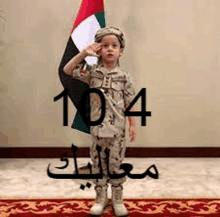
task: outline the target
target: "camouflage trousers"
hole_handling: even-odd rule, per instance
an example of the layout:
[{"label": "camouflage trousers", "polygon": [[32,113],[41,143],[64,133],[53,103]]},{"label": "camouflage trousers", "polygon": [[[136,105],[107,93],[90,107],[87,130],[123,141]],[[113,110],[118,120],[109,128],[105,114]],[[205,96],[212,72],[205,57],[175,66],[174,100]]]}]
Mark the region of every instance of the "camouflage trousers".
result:
[{"label": "camouflage trousers", "polygon": [[103,178],[94,180],[94,184],[96,185],[103,186],[107,185],[108,182],[112,185],[118,185],[123,184],[126,180],[126,176],[122,178],[118,179],[111,179],[108,177],[107,170],[107,157],[105,151],[106,148],[109,154],[109,172],[112,174],[120,174],[124,172],[124,170],[120,170],[120,165],[121,165],[125,155],[126,146],[125,143],[125,138],[121,136],[117,137],[109,138],[100,138],[96,136],[92,135],[91,134],[92,142],[90,149],[90,156],[93,164],[92,171],[93,174],[98,174],[100,173],[99,162],[98,152],[96,148],[98,144],[101,148],[100,155],[103,174]]}]

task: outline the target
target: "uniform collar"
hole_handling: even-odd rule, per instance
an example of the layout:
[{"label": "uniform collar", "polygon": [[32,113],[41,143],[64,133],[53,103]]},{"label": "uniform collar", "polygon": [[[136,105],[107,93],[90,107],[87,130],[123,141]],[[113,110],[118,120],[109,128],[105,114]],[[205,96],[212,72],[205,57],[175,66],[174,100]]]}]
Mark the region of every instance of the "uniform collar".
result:
[{"label": "uniform collar", "polygon": [[115,74],[119,73],[120,74],[122,72],[120,68],[117,66],[110,71],[104,68],[104,67],[102,64],[98,66],[96,70],[102,73],[103,75],[108,74]]}]

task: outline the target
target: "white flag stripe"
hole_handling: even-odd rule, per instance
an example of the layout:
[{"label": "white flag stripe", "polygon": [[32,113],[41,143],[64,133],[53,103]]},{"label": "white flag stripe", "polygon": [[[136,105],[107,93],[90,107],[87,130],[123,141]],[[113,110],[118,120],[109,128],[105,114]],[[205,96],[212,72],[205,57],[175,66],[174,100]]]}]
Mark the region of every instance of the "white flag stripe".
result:
[{"label": "white flag stripe", "polygon": [[[94,38],[96,31],[100,29],[101,28],[95,16],[96,15],[92,15],[78,25],[77,27],[73,32],[71,36],[74,43],[80,52],[86,45],[87,45],[94,42]],[[85,59],[88,64],[95,64],[97,61],[97,57],[86,57]]]},{"label": "white flag stripe", "polygon": [[97,57],[96,57],[88,56],[90,57],[86,57],[85,59],[88,65],[89,64],[90,65],[98,63],[97,62]]}]

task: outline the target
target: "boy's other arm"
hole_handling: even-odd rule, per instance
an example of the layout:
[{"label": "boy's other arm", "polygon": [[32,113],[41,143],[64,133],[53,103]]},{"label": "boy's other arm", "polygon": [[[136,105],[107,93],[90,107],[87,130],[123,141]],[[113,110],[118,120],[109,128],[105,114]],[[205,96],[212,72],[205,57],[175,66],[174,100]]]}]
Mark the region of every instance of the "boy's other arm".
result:
[{"label": "boy's other arm", "polygon": [[[132,100],[134,100],[135,94],[135,90],[132,83],[130,78],[127,73],[125,74],[127,78],[126,80],[127,80],[125,84],[125,89],[123,90],[125,90],[124,94],[125,98],[124,98],[125,100],[125,105],[127,110],[128,106],[132,103]],[[131,142],[135,140],[136,133],[135,132],[135,123],[136,125],[134,117],[130,116],[128,116],[129,125],[129,129],[130,139]],[[132,108],[128,111],[134,111],[134,108]]]},{"label": "boy's other arm", "polygon": [[[128,116],[129,124],[129,132],[130,142],[136,141],[135,140],[136,135],[135,128],[135,123],[136,125],[134,117]],[[130,111],[134,111],[134,108],[131,108]]]},{"label": "boy's other arm", "polygon": [[[136,122],[135,123],[135,118],[130,116],[128,116],[129,126],[135,126]],[[133,109],[135,108],[131,108],[130,110],[131,112],[136,110]]]}]

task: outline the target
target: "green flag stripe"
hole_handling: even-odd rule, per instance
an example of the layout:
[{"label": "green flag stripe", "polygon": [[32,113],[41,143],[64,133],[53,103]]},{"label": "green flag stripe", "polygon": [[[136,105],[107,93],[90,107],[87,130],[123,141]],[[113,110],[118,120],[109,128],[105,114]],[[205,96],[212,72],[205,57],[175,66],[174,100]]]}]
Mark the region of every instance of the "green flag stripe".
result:
[{"label": "green flag stripe", "polygon": [[104,17],[105,13],[104,15],[104,10],[100,12],[96,14],[95,13],[96,18],[98,21],[101,28],[105,27],[105,15]]}]

